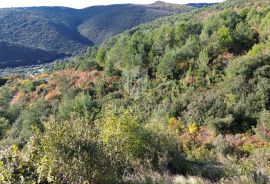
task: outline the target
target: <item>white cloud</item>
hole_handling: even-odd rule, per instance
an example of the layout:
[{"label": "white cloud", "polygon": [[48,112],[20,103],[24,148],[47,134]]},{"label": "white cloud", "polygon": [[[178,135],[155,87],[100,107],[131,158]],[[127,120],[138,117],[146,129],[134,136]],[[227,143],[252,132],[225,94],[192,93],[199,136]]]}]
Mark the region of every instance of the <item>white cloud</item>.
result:
[{"label": "white cloud", "polygon": [[[155,2],[155,0],[0,0],[0,7],[19,7],[40,6],[62,6],[78,8],[82,8],[95,5],[99,5],[118,4],[128,3],[139,4],[149,4]],[[209,2],[207,3],[214,2],[221,2],[224,0],[162,0],[164,1],[172,3],[184,4],[188,3],[192,3]]]}]

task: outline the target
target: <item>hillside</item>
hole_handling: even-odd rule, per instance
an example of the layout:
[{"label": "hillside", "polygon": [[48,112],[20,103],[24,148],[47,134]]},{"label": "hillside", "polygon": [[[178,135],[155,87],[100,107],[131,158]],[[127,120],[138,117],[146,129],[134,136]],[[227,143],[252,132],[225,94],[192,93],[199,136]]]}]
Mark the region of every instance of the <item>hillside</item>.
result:
[{"label": "hillside", "polygon": [[2,9],[0,12],[0,23],[1,21],[0,30],[0,40],[21,44],[32,47],[48,50],[71,53],[77,52],[81,49],[85,48],[89,45],[91,45],[90,41],[83,37],[78,33],[69,29],[65,26],[54,22],[42,17],[26,11],[22,9]]},{"label": "hillside", "polygon": [[156,1],[158,2],[148,5],[124,4],[104,6],[95,6],[78,10],[69,8],[59,7],[42,7],[24,8],[23,10],[48,19],[59,24],[63,24],[72,30],[77,31],[87,39],[95,44],[101,43],[109,38],[114,35],[118,34],[138,25],[143,23],[150,22],[156,19],[178,13],[182,13],[190,11],[198,7],[203,8],[212,4],[201,3],[186,5],[181,5],[175,4],[165,3],[161,1]]},{"label": "hillside", "polygon": [[0,42],[0,68],[13,67],[23,66],[37,64],[41,64],[50,62],[56,60],[56,59],[65,57],[70,55],[68,55],[63,53],[59,53],[51,51],[47,51],[30,47],[27,47],[23,45],[1,41]]},{"label": "hillside", "polygon": [[36,7],[22,8],[0,9],[0,40],[24,45],[26,47],[31,47],[44,50],[64,53],[75,54],[85,51],[88,46],[93,46],[94,44],[98,44],[117,34],[143,23],[149,22],[155,19],[177,13],[187,12],[195,8],[191,6],[185,5],[175,5],[158,2],[151,5],[134,5],[130,4],[103,6],[96,6],[83,9],[76,9],[61,7]]},{"label": "hillside", "polygon": [[270,184],[270,36],[270,5],[268,0],[228,0],[223,3],[183,14],[172,15],[137,27],[120,34],[72,58],[67,62],[57,62],[46,72],[37,75],[1,78],[0,97],[0,180],[5,183],[51,183],[85,183],[170,184]]},{"label": "hillside", "polygon": [[164,3],[157,3],[150,5],[134,5],[130,4],[122,5],[113,5],[109,7],[104,6],[96,7],[95,8],[91,7],[82,11],[82,13],[87,15],[87,16],[91,17],[78,26],[78,29],[81,34],[87,38],[93,41],[95,44],[100,43],[112,36],[122,32],[143,23],[149,22],[155,19],[162,17],[171,15],[177,13],[187,12],[193,9],[193,7],[184,5],[175,5]]}]

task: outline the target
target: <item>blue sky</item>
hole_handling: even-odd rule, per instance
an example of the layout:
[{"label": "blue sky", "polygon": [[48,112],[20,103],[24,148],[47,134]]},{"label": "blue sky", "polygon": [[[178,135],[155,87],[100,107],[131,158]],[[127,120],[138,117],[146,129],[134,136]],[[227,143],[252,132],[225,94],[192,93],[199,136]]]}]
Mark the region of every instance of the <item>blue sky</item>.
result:
[{"label": "blue sky", "polygon": [[[157,0],[0,0],[0,6],[1,8],[8,7],[18,7],[39,6],[63,6],[77,8],[82,8],[95,5],[99,5],[118,4],[126,3],[141,4],[149,4],[154,2]],[[209,2],[207,3],[214,2],[221,2],[225,0],[164,0],[162,1],[168,2],[181,4],[192,3]]]}]

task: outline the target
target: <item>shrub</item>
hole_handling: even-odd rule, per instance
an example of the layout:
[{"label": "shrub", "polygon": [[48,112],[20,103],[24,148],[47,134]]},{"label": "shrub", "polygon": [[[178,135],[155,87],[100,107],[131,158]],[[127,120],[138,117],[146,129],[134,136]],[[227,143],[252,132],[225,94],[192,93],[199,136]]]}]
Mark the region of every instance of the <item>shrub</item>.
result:
[{"label": "shrub", "polygon": [[[269,160],[270,156],[269,152],[269,148],[260,148],[256,150],[255,150],[247,157],[241,157],[243,158],[236,157],[232,157],[228,156],[227,158],[223,158],[223,162],[222,160],[224,166],[225,176],[229,178],[231,177],[234,179],[238,178],[242,176],[249,176],[250,180],[253,183],[260,183],[265,184],[270,182],[270,167],[268,159]],[[230,179],[227,180],[230,181]]]},{"label": "shrub", "polygon": [[0,152],[0,183],[4,183],[2,184],[9,183],[37,183],[39,182],[38,177],[38,173],[35,172],[35,168],[34,163],[30,161],[28,157],[21,152],[16,145],[14,145]]},{"label": "shrub", "polygon": [[96,102],[92,99],[90,95],[86,93],[81,93],[74,97],[66,95],[63,98],[61,102],[58,107],[58,113],[60,118],[64,119],[64,120],[69,118],[71,113],[76,113],[82,115],[80,116],[90,120],[93,120],[96,114],[97,109],[98,110]]},{"label": "shrub", "polygon": [[134,184],[210,184],[211,182],[199,177],[191,177],[193,176],[186,177],[181,175],[177,175],[173,176],[166,173],[161,175],[160,173],[155,172],[152,172],[148,173],[142,173],[134,175],[128,176],[126,179],[127,182]]},{"label": "shrub", "polygon": [[216,148],[217,152],[222,154],[226,154],[228,153],[229,145],[228,143],[222,134],[219,134],[214,141],[213,144]]},{"label": "shrub", "polygon": [[268,177],[267,176],[255,175],[256,176],[252,175],[244,175],[242,176],[238,176],[223,180],[222,182],[221,180],[221,184],[268,184],[270,181]]},{"label": "shrub", "polygon": [[176,119],[178,118],[172,117],[174,118],[170,118],[168,121],[169,128],[173,130],[178,132],[182,131],[184,127],[184,123],[180,120]]},{"label": "shrub", "polygon": [[232,124],[234,120],[233,116],[231,115],[226,116],[228,117],[222,118],[208,118],[206,119],[207,125],[207,126],[217,134],[224,134],[230,132],[230,131],[232,128]]},{"label": "shrub", "polygon": [[[135,116],[131,112],[127,111],[121,111],[117,114],[111,112],[105,113],[102,117],[99,123],[100,134],[99,138],[102,144],[104,144],[106,152],[110,155],[112,160],[114,160],[115,164],[133,170],[137,170],[141,167],[152,170],[152,169],[161,171],[165,169],[172,160],[176,161],[181,159],[178,145],[173,133],[168,130],[165,125],[159,124],[149,123],[145,125],[141,124]],[[177,170],[177,163],[173,168]]]},{"label": "shrub", "polygon": [[259,120],[256,131],[259,136],[265,140],[270,141],[270,112],[265,110],[266,111],[261,112],[260,115]]},{"label": "shrub", "polygon": [[107,153],[103,152],[102,148],[98,143],[96,139],[96,132],[92,125],[84,121],[84,119],[72,114],[69,120],[61,121],[57,121],[53,117],[44,124],[45,128],[44,133],[37,133],[28,146],[28,151],[31,156],[31,160],[35,165],[41,181],[47,181],[49,176],[53,182],[58,183],[105,183],[112,182],[116,183],[121,179],[115,167],[111,163],[107,156]]},{"label": "shrub", "polygon": [[251,48],[247,54],[247,56],[251,57],[255,56],[261,52],[265,47],[264,45],[256,44],[254,46],[253,44],[252,50]]},{"label": "shrub", "polygon": [[3,139],[8,128],[10,128],[10,124],[9,120],[3,117],[0,117],[0,140]]}]

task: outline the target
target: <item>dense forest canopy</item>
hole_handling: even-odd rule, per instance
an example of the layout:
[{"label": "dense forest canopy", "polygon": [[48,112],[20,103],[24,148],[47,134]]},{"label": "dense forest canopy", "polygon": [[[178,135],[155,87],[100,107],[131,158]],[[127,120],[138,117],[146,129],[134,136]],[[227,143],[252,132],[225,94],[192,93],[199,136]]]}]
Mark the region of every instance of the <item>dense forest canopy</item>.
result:
[{"label": "dense forest canopy", "polygon": [[112,38],[100,45],[88,49],[86,53],[74,57],[68,62],[56,62],[52,71],[34,76],[4,78],[0,80],[0,181],[4,183],[176,183],[213,183],[236,184],[243,183],[266,184],[270,182],[270,34],[270,5],[268,0],[228,0],[223,3],[184,14],[170,16],[135,28]]}]

